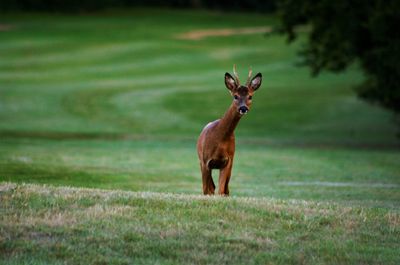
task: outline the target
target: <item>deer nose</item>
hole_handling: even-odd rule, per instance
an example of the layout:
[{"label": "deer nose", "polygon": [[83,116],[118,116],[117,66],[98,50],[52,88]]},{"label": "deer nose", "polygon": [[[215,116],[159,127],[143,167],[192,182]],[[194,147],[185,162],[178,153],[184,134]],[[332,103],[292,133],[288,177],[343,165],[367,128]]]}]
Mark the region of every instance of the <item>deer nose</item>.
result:
[{"label": "deer nose", "polygon": [[245,106],[241,106],[239,109],[239,113],[242,115],[247,113],[249,109]]}]

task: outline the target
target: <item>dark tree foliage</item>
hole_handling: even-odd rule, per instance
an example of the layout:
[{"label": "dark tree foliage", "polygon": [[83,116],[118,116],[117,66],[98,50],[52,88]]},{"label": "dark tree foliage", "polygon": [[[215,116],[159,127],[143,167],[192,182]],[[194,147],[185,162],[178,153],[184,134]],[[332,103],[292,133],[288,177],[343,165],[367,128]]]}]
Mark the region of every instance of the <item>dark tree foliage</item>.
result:
[{"label": "dark tree foliage", "polygon": [[377,103],[400,114],[400,0],[334,0],[284,0],[280,2],[279,11],[281,17],[283,33],[287,35],[289,41],[293,41],[296,37],[295,27],[304,24],[310,24],[311,32],[306,47],[300,51],[305,64],[311,67],[312,73],[316,76],[322,69],[336,72],[344,70],[350,64],[355,61],[359,62],[366,75],[366,81],[356,88],[358,95],[368,101]]},{"label": "dark tree foliage", "polygon": [[276,0],[249,0],[245,1],[239,0],[222,0],[218,1],[212,0],[171,0],[167,1],[157,0],[0,0],[0,11],[13,11],[17,10],[34,11],[70,12],[83,12],[92,11],[110,8],[120,8],[141,6],[154,7],[166,7],[189,8],[202,8],[222,10],[224,11],[233,10],[264,12],[272,12],[276,10]]}]

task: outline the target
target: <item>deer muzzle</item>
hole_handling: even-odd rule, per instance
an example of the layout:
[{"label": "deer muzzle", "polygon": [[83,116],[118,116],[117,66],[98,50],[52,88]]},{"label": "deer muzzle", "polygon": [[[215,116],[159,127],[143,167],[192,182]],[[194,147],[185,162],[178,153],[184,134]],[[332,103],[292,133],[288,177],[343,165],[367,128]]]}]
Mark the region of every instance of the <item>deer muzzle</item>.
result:
[{"label": "deer muzzle", "polygon": [[239,107],[239,113],[242,115],[246,114],[249,110],[248,107],[244,106],[240,106],[242,107]]}]

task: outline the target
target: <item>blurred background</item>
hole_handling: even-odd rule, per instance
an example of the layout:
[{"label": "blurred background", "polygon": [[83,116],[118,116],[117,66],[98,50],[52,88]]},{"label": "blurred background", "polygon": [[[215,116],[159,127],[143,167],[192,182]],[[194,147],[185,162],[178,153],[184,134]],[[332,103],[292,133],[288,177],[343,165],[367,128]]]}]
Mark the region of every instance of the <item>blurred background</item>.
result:
[{"label": "blurred background", "polygon": [[400,185],[398,125],[396,119],[399,108],[399,32],[398,1],[297,1],[228,1],[184,0],[170,1],[82,0],[78,1],[2,0],[0,6],[0,179],[5,181],[166,192],[201,193],[201,182],[195,147],[197,137],[205,124],[222,116],[232,100],[224,84],[223,77],[236,64],[242,81],[246,78],[249,67],[263,74],[263,84],[254,97],[252,111],[242,119],[236,131],[238,141],[231,190],[233,195],[349,201],[366,204],[392,206],[398,202]]}]

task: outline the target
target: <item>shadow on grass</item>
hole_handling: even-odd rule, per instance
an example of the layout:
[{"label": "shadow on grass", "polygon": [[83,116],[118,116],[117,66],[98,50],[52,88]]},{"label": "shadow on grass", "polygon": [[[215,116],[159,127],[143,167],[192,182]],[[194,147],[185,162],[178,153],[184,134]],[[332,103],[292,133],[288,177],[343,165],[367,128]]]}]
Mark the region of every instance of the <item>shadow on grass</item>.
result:
[{"label": "shadow on grass", "polygon": [[[60,132],[38,131],[20,131],[7,130],[3,131],[0,131],[0,139],[26,139],[49,140],[95,140],[118,141],[144,141],[149,140],[191,142],[195,142],[197,139],[197,134],[192,137],[177,135],[146,135],[140,134],[118,133],[88,132]],[[347,141],[326,141],[306,140],[302,141],[273,139],[254,139],[249,138],[245,139],[238,139],[239,144],[262,146],[280,147],[284,147],[306,149],[336,149],[340,148],[349,149],[372,150],[387,150],[400,151],[400,140],[397,144],[385,143],[376,143]]]},{"label": "shadow on grass", "polygon": [[51,166],[21,163],[8,163],[6,167],[0,169],[0,174],[7,177],[1,178],[5,181],[16,182],[23,182],[27,181],[27,176],[29,176],[29,182],[44,184],[50,183],[54,185],[64,185],[79,186],[96,187],[109,186],[115,179],[109,175],[112,175],[108,169],[98,168],[103,172],[89,172],[83,168],[81,169],[78,168],[74,169],[64,166]]}]

